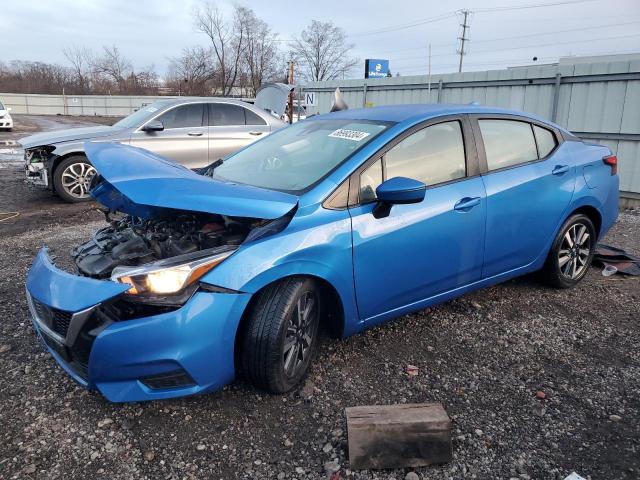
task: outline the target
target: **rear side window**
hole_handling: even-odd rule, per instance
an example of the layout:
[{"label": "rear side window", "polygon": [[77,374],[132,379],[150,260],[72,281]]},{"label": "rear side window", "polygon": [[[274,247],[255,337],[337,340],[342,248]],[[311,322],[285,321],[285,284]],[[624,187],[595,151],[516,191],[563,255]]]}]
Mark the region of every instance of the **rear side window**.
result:
[{"label": "rear side window", "polygon": [[493,170],[499,169],[533,161],[538,159],[537,151],[532,129],[529,123],[519,121],[503,120],[479,120],[479,124],[486,153],[488,169]]},{"label": "rear side window", "polygon": [[258,115],[254,112],[246,108],[243,108],[245,114],[246,124],[247,125],[266,125],[266,123],[264,119],[263,119]]},{"label": "rear side window", "polygon": [[554,134],[550,131],[537,125],[533,125],[536,140],[538,148],[538,152],[539,158],[543,158],[550,154],[555,148],[557,144]]},{"label": "rear side window", "polygon": [[158,119],[163,125],[165,129],[199,127],[203,125],[203,116],[204,108],[203,104],[188,104],[176,107],[162,114]]},{"label": "rear side window", "polygon": [[208,105],[210,110],[209,119],[209,124],[213,126],[232,126],[245,125],[245,121],[244,108],[237,105],[222,103],[212,103]]},{"label": "rear side window", "polygon": [[464,177],[466,173],[465,166],[465,155],[463,137],[460,122],[456,121],[451,121],[433,125],[420,130],[408,136],[388,151],[385,155],[386,179],[400,176],[419,180],[429,186]]}]

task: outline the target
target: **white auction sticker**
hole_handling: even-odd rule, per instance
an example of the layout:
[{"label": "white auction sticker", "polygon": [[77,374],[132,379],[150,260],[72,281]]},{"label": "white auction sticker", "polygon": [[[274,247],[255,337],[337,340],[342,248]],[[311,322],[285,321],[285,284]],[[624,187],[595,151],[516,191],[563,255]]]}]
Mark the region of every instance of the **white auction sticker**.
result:
[{"label": "white auction sticker", "polygon": [[370,133],[355,130],[343,129],[338,129],[329,134],[329,137],[346,139],[358,142],[370,135]]}]

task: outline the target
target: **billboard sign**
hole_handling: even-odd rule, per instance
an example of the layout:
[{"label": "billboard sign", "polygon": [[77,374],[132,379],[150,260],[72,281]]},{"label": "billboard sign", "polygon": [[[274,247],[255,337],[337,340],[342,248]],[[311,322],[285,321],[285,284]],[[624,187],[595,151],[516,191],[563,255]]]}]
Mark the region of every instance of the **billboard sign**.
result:
[{"label": "billboard sign", "polygon": [[365,59],[365,78],[382,78],[387,77],[389,70],[389,60],[379,59]]}]

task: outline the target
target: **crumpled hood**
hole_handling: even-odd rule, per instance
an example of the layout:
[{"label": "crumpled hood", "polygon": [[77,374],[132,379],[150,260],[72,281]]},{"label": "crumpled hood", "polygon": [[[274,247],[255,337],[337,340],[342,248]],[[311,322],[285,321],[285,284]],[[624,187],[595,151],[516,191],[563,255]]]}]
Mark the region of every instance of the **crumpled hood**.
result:
[{"label": "crumpled hood", "polygon": [[286,193],[249,186],[224,182],[200,175],[183,166],[143,149],[111,142],[87,142],[84,146],[85,152],[101,178],[94,186],[90,193],[98,202],[111,209],[146,218],[152,217],[161,209],[177,209],[239,217],[256,218],[269,220],[281,217],[293,209],[297,205],[298,197]]},{"label": "crumpled hood", "polygon": [[25,137],[17,141],[25,148],[30,148],[38,146],[48,145],[66,142],[92,139],[111,136],[120,133],[123,129],[111,126],[97,126],[93,127],[74,128],[47,132],[45,132]]}]

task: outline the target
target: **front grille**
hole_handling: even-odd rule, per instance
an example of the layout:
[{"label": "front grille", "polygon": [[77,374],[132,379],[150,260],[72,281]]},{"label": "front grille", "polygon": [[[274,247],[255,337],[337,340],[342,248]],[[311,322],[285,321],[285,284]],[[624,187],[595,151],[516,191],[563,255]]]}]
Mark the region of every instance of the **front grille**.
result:
[{"label": "front grille", "polygon": [[63,337],[66,337],[72,315],[72,313],[53,308],[46,305],[34,298],[32,298],[33,305],[36,313],[41,322],[48,326],[52,330]]}]

